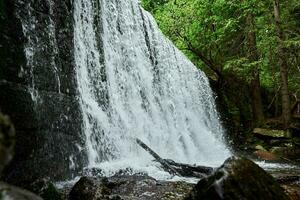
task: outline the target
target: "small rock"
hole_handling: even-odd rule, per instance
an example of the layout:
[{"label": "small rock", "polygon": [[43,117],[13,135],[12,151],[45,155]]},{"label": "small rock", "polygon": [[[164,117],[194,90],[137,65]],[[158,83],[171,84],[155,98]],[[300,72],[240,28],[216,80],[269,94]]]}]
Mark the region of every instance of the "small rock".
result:
[{"label": "small rock", "polygon": [[274,179],[274,178],[253,162],[245,158],[231,157],[225,161],[223,165],[219,168],[211,175],[199,181],[192,191],[184,200],[199,200],[197,199],[206,200],[231,200],[235,199],[252,200],[265,200],[269,199],[276,200],[287,200],[289,199],[284,192],[284,191],[280,186]]},{"label": "small rock", "polygon": [[257,150],[267,151],[264,147],[260,145],[256,145],[255,148]]},{"label": "small rock", "polygon": [[105,195],[109,195],[110,193],[110,189],[106,186],[105,182],[107,182],[104,180],[100,181],[95,178],[89,177],[82,177],[75,185],[72,189],[69,195],[70,200],[93,200],[104,199],[105,197]]},{"label": "small rock", "polygon": [[274,154],[267,151],[262,150],[258,150],[254,152],[255,155],[261,159],[270,161],[274,160],[278,160],[278,159]]},{"label": "small rock", "polygon": [[1,182],[0,183],[0,199],[7,200],[43,200],[42,198],[30,192],[14,186],[12,186],[8,184]]},{"label": "small rock", "polygon": [[289,131],[279,130],[275,130],[259,128],[255,128],[253,131],[253,133],[258,135],[263,136],[275,138],[290,138],[291,136],[290,132]]}]

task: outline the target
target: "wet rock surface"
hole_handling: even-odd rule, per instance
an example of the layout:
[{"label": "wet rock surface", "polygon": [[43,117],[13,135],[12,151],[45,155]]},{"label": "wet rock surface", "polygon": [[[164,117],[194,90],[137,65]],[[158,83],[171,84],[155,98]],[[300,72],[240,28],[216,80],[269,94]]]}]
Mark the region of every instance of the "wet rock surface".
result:
[{"label": "wet rock surface", "polygon": [[229,159],[219,168],[214,171],[214,173],[201,180],[196,184],[189,183],[181,181],[160,181],[148,176],[149,175],[141,174],[128,175],[129,170],[122,171],[111,177],[105,178],[97,177],[99,178],[83,176],[74,186],[69,186],[64,192],[69,200],[76,200],[83,199],[87,200],[106,199],[121,199],[126,200],[151,199],[163,199],[168,200],[174,199],[179,200],[210,199],[208,200],[228,199],[232,200],[239,199],[260,199],[287,199],[298,200],[300,190],[300,170],[296,168],[286,170],[280,169],[267,172],[248,159],[234,157]]},{"label": "wet rock surface", "polygon": [[38,178],[49,177],[54,180],[63,180],[71,177],[78,172],[86,161],[86,156],[82,147],[84,143],[81,132],[81,114],[76,96],[76,79],[73,54],[73,13],[72,2],[68,0],[51,0],[47,1],[33,0],[3,0],[0,4],[0,98],[0,110],[11,118],[16,130],[16,143],[15,156],[12,162],[5,171],[4,180],[20,186],[26,186]]},{"label": "wet rock surface", "polygon": [[87,200],[106,199],[112,199],[135,200],[147,200],[166,199],[164,200],[172,199],[176,200],[183,199],[186,194],[193,188],[193,184],[188,183],[184,182],[174,182],[158,181],[148,176],[139,174],[133,175],[119,175],[108,178],[100,178],[82,177],[75,185],[72,189],[69,196],[69,200],[76,200],[83,199]]},{"label": "wet rock surface", "polygon": [[14,154],[15,140],[15,131],[14,127],[9,118],[1,113],[0,114],[0,174],[1,174],[4,168],[12,159]]},{"label": "wet rock surface", "polygon": [[48,179],[44,179],[46,178],[42,179],[39,179],[35,181],[29,186],[28,185],[28,190],[32,191],[33,192],[41,197],[45,200],[62,200],[64,199],[63,194],[59,192],[55,185]]},{"label": "wet rock surface", "polygon": [[293,200],[297,200],[300,199],[300,167],[295,166],[291,169],[274,169],[270,171],[269,172],[276,180],[281,186],[284,190],[287,195]]},{"label": "wet rock surface", "polygon": [[285,185],[281,185],[284,189],[286,193],[290,198],[292,200],[299,200],[300,198],[300,185],[298,184],[283,184]]},{"label": "wet rock surface", "polygon": [[0,182],[0,199],[7,200],[43,200],[42,198],[26,190],[24,190],[20,188],[6,184],[7,183]]},{"label": "wet rock surface", "polygon": [[284,191],[271,175],[270,175],[253,162],[245,158],[232,157],[225,161],[223,165],[219,168],[211,175],[199,181],[193,190],[185,200],[208,199],[249,199],[259,199],[263,200],[268,199],[280,200],[289,198],[284,192]]}]

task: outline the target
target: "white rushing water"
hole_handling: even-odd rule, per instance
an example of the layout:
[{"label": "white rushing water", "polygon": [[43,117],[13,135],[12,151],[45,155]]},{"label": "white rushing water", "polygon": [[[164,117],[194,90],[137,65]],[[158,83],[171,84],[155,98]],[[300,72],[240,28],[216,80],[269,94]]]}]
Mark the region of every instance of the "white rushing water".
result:
[{"label": "white rushing water", "polygon": [[135,143],[134,137],[141,139],[162,157],[172,159],[178,162],[216,166],[220,165],[231,154],[222,141],[223,131],[218,118],[213,95],[206,76],[200,71],[168,40],[163,36],[151,15],[141,8],[137,0],[98,0],[75,0],[74,7],[74,41],[79,97],[83,115],[83,126],[86,137],[86,148],[89,160],[89,167],[100,167],[108,174],[125,167],[130,167],[137,171],[145,171],[156,177],[163,177],[167,175],[163,172],[159,171],[151,156]]}]

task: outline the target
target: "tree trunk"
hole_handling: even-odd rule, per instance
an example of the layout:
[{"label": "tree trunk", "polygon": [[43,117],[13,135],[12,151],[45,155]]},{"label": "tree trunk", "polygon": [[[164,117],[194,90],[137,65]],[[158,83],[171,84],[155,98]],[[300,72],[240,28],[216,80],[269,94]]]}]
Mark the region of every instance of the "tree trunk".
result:
[{"label": "tree trunk", "polygon": [[281,88],[282,109],[282,118],[285,130],[289,127],[291,117],[290,108],[290,102],[288,84],[288,66],[284,51],[283,40],[284,42],[284,36],[283,31],[281,26],[280,9],[280,5],[279,0],[274,0],[274,10],[275,24],[276,26],[279,43],[278,55],[280,68]]},{"label": "tree trunk", "polygon": [[[259,71],[259,67],[257,63],[252,70],[251,91],[251,96],[252,108],[253,118],[256,126],[263,124],[264,120],[264,115],[262,102],[261,95],[260,76]],[[251,62],[255,62],[259,60],[259,57],[256,44],[256,35],[254,17],[252,13],[247,14],[247,24],[249,29],[247,37],[248,41],[248,57]]]}]

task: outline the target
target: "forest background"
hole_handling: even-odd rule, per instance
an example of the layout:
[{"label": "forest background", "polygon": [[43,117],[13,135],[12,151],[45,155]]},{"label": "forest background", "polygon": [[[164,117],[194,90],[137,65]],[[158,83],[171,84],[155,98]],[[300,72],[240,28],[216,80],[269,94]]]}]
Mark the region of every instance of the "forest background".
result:
[{"label": "forest background", "polygon": [[253,129],[257,127],[270,129],[295,130],[299,136],[299,131],[300,80],[300,0],[287,0],[283,1],[275,0],[153,0],[142,0],[143,7],[153,14],[164,34],[181,50],[185,53],[194,64],[206,73],[218,97],[217,101],[226,126],[232,143],[242,146],[248,142],[253,142]]}]

